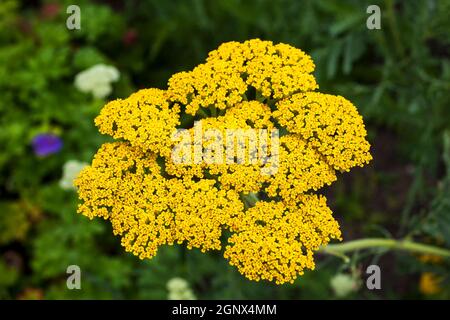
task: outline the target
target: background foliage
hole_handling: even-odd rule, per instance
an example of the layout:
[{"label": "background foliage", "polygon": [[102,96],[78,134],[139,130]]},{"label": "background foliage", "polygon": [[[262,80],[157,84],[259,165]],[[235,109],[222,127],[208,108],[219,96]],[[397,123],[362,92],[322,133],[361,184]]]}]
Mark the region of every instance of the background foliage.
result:
[{"label": "background foliage", "polygon": [[[294,45],[312,55],[317,65],[315,75],[323,93],[341,94],[355,103],[364,116],[373,148],[374,161],[370,165],[347,174],[326,190],[329,202],[342,226],[345,240],[367,237],[409,237],[419,241],[450,248],[450,36],[450,2],[434,0],[403,1],[259,0],[90,1],[86,0],[37,1],[1,0],[0,6],[0,298],[21,299],[46,298],[134,298],[138,299],[167,298],[166,282],[173,277],[187,278],[197,298],[273,298],[277,299],[336,298],[329,281],[340,272],[351,274],[365,282],[366,265],[377,262],[382,270],[382,289],[374,292],[358,286],[346,298],[449,298],[449,262],[406,253],[388,252],[381,250],[357,253],[347,265],[335,257],[319,256],[317,270],[305,274],[292,285],[276,286],[271,284],[249,282],[217,254],[203,254],[178,247],[162,248],[154,260],[142,261],[125,253],[105,221],[90,221],[76,213],[77,193],[59,188],[63,163],[72,159],[89,162],[99,145],[107,139],[97,132],[92,121],[107,100],[126,96],[141,87],[164,87],[171,73],[191,68],[204,60],[208,52],[223,42],[232,40],[243,41],[255,37]],[[114,65],[122,75],[112,94],[104,101],[80,92],[73,86],[75,74],[99,63]],[[33,137],[41,132],[54,132],[64,140],[62,152],[42,158],[35,156],[30,144]],[[82,272],[82,290],[67,290],[65,269],[72,264],[80,265]],[[70,31],[65,27],[66,7],[75,3],[81,7],[81,30]],[[368,4],[379,4],[382,13],[381,30],[367,30]],[[421,289],[420,279],[424,273],[432,273],[441,279],[440,288],[434,295]]]}]

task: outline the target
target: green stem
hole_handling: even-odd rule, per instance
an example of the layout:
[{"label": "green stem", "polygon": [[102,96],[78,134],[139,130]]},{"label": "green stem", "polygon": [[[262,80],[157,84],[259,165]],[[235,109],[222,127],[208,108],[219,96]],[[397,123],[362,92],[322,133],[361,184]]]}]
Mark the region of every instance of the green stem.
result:
[{"label": "green stem", "polygon": [[355,240],[339,244],[333,244],[321,248],[319,252],[332,255],[343,256],[349,252],[364,249],[377,248],[384,248],[388,249],[408,251],[426,254],[431,254],[446,257],[450,257],[450,250],[441,248],[434,246],[417,243],[407,240],[386,239],[380,238],[368,238],[364,239]]},{"label": "green stem", "polygon": [[204,118],[208,118],[209,116],[203,109],[199,108],[197,111],[197,112],[200,116]]},{"label": "green stem", "polygon": [[241,196],[244,200],[248,208],[252,207],[260,200],[257,195],[256,193],[249,193],[247,194],[241,194]]},{"label": "green stem", "polygon": [[211,115],[212,117],[216,117],[217,115],[217,110],[215,106],[212,106],[210,107],[211,111]]},{"label": "green stem", "polygon": [[394,45],[399,56],[403,56],[404,51],[403,46],[401,41],[400,32],[399,34],[396,18],[394,5],[394,1],[392,0],[387,0],[387,12],[388,20],[390,25],[391,33],[393,37],[394,41]]}]

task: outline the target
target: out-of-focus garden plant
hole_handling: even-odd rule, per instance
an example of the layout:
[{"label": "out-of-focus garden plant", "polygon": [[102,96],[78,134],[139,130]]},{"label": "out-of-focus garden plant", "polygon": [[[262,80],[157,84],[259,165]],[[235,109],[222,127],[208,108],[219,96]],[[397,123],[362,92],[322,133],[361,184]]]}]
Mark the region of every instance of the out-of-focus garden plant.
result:
[{"label": "out-of-focus garden plant", "polygon": [[[449,261],[444,257],[388,249],[400,247],[393,239],[405,239],[443,248],[450,248],[450,110],[447,105],[450,100],[450,26],[448,1],[335,1],[331,0],[279,1],[258,0],[118,1],[32,1],[2,0],[0,7],[0,298],[168,298],[168,280],[178,277],[186,279],[193,296],[200,298],[378,298],[449,298]],[[107,138],[97,133],[92,121],[106,101],[126,95],[142,87],[163,87],[172,73],[190,69],[202,61],[208,52],[227,40],[242,41],[256,37],[299,47],[312,56],[317,66],[315,74],[321,91],[343,95],[354,103],[363,115],[373,149],[373,163],[338,182],[325,192],[341,226],[344,240],[376,238],[382,246],[367,249],[364,243],[334,253],[347,255],[345,261],[325,254],[319,261],[315,272],[308,272],[293,284],[278,287],[265,283],[253,283],[244,279],[218,255],[203,255],[195,250],[188,253],[181,247],[163,247],[152,261],[138,261],[121,250],[107,223],[88,220],[75,214],[77,201],[74,190],[60,186],[69,164],[89,162],[96,150]],[[97,65],[113,66],[121,76],[99,95],[80,91],[75,84],[77,75]],[[382,290],[368,290],[353,277],[364,279],[365,265],[378,263],[382,270]],[[82,269],[82,290],[68,290],[66,286],[66,267],[73,263]],[[68,30],[65,25],[66,9],[72,3],[81,7],[81,30]],[[375,3],[381,7],[381,30],[368,30],[366,7]],[[36,138],[49,135],[58,139],[40,139],[36,150]]]}]

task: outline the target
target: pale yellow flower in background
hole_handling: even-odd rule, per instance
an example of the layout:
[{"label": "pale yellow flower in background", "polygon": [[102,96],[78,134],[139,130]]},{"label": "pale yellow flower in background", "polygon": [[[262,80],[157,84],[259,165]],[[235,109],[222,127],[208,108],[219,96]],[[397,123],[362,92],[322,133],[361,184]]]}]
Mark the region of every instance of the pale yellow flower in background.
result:
[{"label": "pale yellow flower in background", "polygon": [[333,291],[337,297],[342,298],[347,296],[352,293],[357,291],[358,290],[360,285],[360,281],[354,276],[351,274],[339,273],[332,278],[330,282],[330,285]]},{"label": "pale yellow flower in background", "polygon": [[170,279],[167,283],[168,296],[168,300],[196,300],[196,297],[192,291],[190,287],[188,282],[184,279],[182,278],[177,277]]},{"label": "pale yellow flower in background", "polygon": [[91,93],[94,97],[102,99],[108,96],[112,91],[112,87],[111,83],[118,81],[120,77],[120,73],[114,66],[110,66],[102,64],[97,64],[83,71],[76,75],[74,84],[76,88],[82,92]]},{"label": "pale yellow flower in background", "polygon": [[81,170],[85,168],[88,164],[84,162],[81,162],[77,160],[68,160],[63,166],[63,173],[62,177],[59,182],[59,186],[63,189],[68,190],[76,190],[76,187],[74,185],[74,181],[77,176]]}]

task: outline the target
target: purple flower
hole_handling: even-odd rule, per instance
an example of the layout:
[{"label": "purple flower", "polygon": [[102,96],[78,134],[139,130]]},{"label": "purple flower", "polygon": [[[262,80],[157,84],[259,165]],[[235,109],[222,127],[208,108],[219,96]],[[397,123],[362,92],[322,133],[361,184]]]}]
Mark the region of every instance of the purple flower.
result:
[{"label": "purple flower", "polygon": [[32,144],[34,152],[37,156],[46,156],[60,151],[63,145],[62,139],[55,135],[50,133],[46,133],[44,134],[39,134],[34,137],[32,141]]}]

